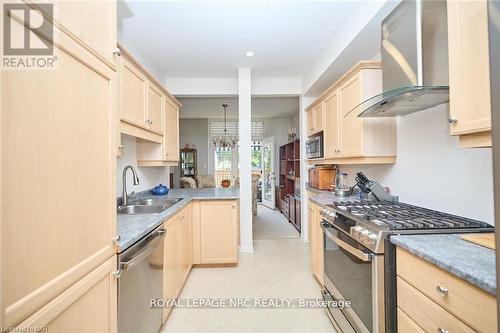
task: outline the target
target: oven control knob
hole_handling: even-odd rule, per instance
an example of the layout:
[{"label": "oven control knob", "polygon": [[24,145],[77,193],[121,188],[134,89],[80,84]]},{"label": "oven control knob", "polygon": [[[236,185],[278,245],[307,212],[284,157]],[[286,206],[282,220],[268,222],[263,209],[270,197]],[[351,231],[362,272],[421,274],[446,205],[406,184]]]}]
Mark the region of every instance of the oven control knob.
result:
[{"label": "oven control knob", "polygon": [[331,218],[335,218],[336,217],[336,213],[331,211],[329,211],[328,214]]}]

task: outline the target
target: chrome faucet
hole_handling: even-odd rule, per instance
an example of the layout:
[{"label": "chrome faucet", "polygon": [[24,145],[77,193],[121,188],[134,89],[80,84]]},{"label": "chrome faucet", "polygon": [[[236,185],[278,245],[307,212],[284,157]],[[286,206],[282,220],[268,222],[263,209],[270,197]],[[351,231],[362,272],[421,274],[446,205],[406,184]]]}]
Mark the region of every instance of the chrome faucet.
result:
[{"label": "chrome faucet", "polygon": [[130,165],[128,165],[123,169],[122,176],[122,183],[123,187],[122,196],[122,205],[125,206],[127,205],[129,195],[127,194],[126,183],[126,178],[127,170],[131,168],[133,175],[134,185],[138,185],[140,182],[136,171],[134,167]]}]

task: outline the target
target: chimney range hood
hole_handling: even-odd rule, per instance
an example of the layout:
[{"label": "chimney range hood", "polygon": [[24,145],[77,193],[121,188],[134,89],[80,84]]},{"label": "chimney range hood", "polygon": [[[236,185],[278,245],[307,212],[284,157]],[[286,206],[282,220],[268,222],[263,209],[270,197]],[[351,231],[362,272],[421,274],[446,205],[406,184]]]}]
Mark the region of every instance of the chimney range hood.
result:
[{"label": "chimney range hood", "polygon": [[383,86],[384,92],[365,101],[353,109],[350,113],[362,117],[389,117],[402,116],[438,105],[449,102],[448,70],[447,15],[446,0],[404,0],[382,21],[381,34],[381,46],[383,70]]}]

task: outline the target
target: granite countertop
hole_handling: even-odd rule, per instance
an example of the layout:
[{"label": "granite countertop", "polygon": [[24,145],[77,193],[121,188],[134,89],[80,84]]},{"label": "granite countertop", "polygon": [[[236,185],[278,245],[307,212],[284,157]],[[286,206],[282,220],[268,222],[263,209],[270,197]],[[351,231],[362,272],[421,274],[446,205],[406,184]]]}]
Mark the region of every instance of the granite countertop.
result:
[{"label": "granite countertop", "polygon": [[495,251],[490,249],[461,239],[459,234],[435,234],[431,235],[403,235],[393,236],[390,238],[391,242],[400,247],[447,271],[456,276],[467,281],[491,294],[496,296],[496,274]]},{"label": "granite countertop", "polygon": [[154,214],[129,215],[123,214],[117,214],[117,233],[120,237],[118,244],[118,252],[122,252],[143,237],[156,228],[176,213],[186,206],[193,200],[208,200],[239,199],[239,188],[203,188],[199,189],[171,189],[167,195],[153,195],[149,190],[135,194],[128,203],[132,203],[136,200],[148,198],[182,198],[182,200],[160,213]]},{"label": "granite countertop", "polygon": [[321,191],[315,190],[318,192],[313,192],[310,196],[309,194],[309,199],[311,200],[318,205],[326,207],[327,204],[330,204],[334,202],[349,201],[357,201],[360,199],[355,195],[347,196],[343,197],[337,196],[332,192],[325,191]]}]

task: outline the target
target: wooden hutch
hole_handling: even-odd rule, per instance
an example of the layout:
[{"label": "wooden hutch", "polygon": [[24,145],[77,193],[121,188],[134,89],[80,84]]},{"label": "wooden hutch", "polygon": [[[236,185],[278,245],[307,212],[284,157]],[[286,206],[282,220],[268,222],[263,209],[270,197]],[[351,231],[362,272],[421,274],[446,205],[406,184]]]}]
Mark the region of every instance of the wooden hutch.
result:
[{"label": "wooden hutch", "polygon": [[294,226],[301,233],[301,209],[300,186],[300,140],[295,140],[279,147],[280,164],[279,183],[276,189],[276,199],[278,208]]}]

